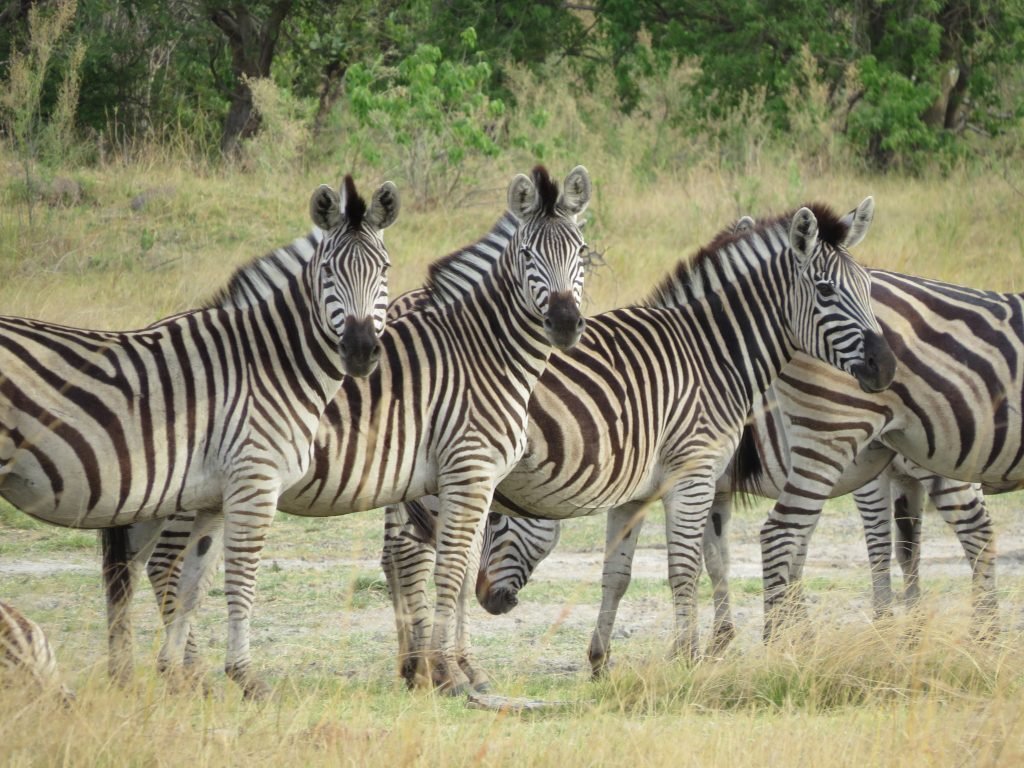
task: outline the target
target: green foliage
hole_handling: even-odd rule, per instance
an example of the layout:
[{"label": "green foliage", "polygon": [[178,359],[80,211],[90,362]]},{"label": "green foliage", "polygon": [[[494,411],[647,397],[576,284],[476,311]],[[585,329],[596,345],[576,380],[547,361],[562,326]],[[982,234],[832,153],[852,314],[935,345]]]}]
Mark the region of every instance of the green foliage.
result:
[{"label": "green foliage", "polygon": [[[481,59],[471,62],[448,59],[435,45],[420,45],[396,66],[354,64],[346,73],[347,105],[356,127],[350,139],[360,160],[374,166],[394,168],[403,178],[403,189],[408,188],[421,206],[450,199],[467,179],[470,160],[495,155],[499,148],[494,136],[496,122],[504,112],[504,103],[487,95],[486,85],[491,72],[490,64]],[[471,29],[462,36],[466,47],[471,49],[475,37]]]}]

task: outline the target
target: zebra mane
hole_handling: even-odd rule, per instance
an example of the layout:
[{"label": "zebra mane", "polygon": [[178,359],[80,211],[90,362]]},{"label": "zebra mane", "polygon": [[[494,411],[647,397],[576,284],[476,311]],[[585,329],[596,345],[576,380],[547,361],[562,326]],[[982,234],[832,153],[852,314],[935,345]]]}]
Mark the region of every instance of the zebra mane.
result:
[{"label": "zebra mane", "polygon": [[[715,270],[728,259],[729,246],[740,241],[756,239],[769,230],[784,227],[788,235],[788,227],[798,208],[778,216],[758,220],[753,228],[736,231],[736,225],[732,224],[721,231],[688,261],[681,260],[643,302],[643,306],[655,308],[671,308],[687,303],[703,293],[702,282],[704,273]],[[820,202],[806,204],[818,221],[818,235],[821,241],[836,247],[845,241],[850,225],[828,205]]]},{"label": "zebra mane", "polygon": [[343,182],[345,193],[345,209],[344,214],[349,227],[354,230],[359,230],[362,226],[363,220],[367,210],[367,205],[365,201],[358,193],[353,179],[351,175],[345,175]]},{"label": "zebra mane", "polygon": [[294,282],[306,264],[311,260],[322,235],[318,229],[309,234],[295,240],[290,244],[274,250],[236,269],[226,285],[218,291],[203,304],[201,308],[239,308],[251,306],[282,290]]},{"label": "zebra mane", "polygon": [[492,272],[519,226],[519,220],[507,210],[483,238],[433,262],[428,268],[428,275],[418,305],[446,306],[465,300],[481,282],[485,275]]}]

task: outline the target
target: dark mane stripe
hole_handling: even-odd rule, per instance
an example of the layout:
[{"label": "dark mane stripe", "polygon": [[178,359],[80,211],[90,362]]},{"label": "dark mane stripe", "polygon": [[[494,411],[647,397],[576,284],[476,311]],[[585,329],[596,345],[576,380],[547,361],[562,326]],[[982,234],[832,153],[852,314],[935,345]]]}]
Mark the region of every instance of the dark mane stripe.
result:
[{"label": "dark mane stripe", "polygon": [[319,241],[319,234],[310,234],[287,245],[256,258],[236,269],[226,284],[200,306],[204,309],[250,306],[257,301],[283,289],[293,281],[314,253]]},{"label": "dark mane stripe", "polygon": [[367,209],[367,205],[365,201],[358,193],[354,182],[351,175],[346,175],[343,182],[345,190],[345,209],[344,213],[350,228],[355,229],[360,229]]},{"label": "dark mane stripe", "polygon": [[[766,230],[782,225],[788,225],[798,209],[794,209],[784,214],[770,218],[758,220],[752,229],[736,232],[733,225],[724,228],[705,246],[699,249],[690,260],[679,262],[642,303],[643,306],[664,308],[678,305],[689,300],[694,276],[713,268],[723,260],[728,246],[746,239],[758,237]],[[806,204],[818,220],[819,238],[829,245],[836,246],[844,241],[849,231],[849,224],[828,205],[820,202]]]},{"label": "dark mane stripe", "polygon": [[557,183],[551,179],[547,169],[542,165],[538,165],[532,170],[533,182],[538,194],[539,209],[544,215],[551,216],[555,215],[555,209],[559,196],[559,192]]}]

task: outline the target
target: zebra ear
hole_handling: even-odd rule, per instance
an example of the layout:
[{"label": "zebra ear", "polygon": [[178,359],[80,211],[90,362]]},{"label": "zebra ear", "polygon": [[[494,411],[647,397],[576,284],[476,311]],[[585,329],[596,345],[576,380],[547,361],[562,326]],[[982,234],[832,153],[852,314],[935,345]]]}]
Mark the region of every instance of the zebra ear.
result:
[{"label": "zebra ear", "polygon": [[397,218],[400,207],[398,191],[396,185],[390,181],[386,181],[374,194],[369,209],[366,214],[365,219],[370,226],[379,231],[387,228],[393,224]]},{"label": "zebra ear", "polygon": [[340,195],[327,185],[321,185],[313,194],[310,204],[310,214],[314,225],[325,231],[329,231],[339,226],[342,221],[342,211]]},{"label": "zebra ear", "polygon": [[736,221],[732,228],[732,232],[737,235],[752,231],[756,225],[755,221],[752,217],[745,215]]},{"label": "zebra ear", "polygon": [[537,191],[532,181],[525,174],[518,174],[511,182],[508,191],[508,209],[521,221],[536,210],[538,199]]},{"label": "zebra ear", "polygon": [[818,223],[816,217],[810,209],[803,207],[795,214],[790,227],[790,245],[795,257],[800,271],[806,268],[816,248],[818,236]]},{"label": "zebra ear", "polygon": [[849,249],[860,243],[866,235],[872,221],[874,212],[874,204],[873,197],[868,196],[853,210],[843,217],[842,222],[848,226],[847,234],[842,244],[844,248]]},{"label": "zebra ear", "polygon": [[585,210],[591,197],[592,187],[588,172],[584,166],[580,165],[574,168],[567,176],[564,182],[563,191],[558,202],[558,206],[571,216],[577,216]]}]

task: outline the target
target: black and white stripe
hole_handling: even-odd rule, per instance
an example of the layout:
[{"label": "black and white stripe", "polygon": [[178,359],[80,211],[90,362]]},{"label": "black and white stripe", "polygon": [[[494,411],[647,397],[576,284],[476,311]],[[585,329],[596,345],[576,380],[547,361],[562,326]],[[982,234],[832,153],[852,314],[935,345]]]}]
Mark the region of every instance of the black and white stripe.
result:
[{"label": "black and white stripe", "polygon": [[[280,508],[289,513],[308,516],[335,516],[435,493],[442,499],[436,584],[437,600],[431,645],[437,655],[427,659],[426,648],[408,663],[434,662],[431,671],[441,683],[459,691],[474,682],[458,664],[449,627],[466,571],[475,572],[483,521],[494,487],[524,452],[527,401],[554,345],[566,348],[576,343],[585,325],[579,307],[582,292],[585,245],[577,220],[589,201],[591,188],[587,171],[579,166],[566,177],[561,193],[543,168],[535,169],[532,179],[518,175],[509,187],[509,207],[516,220],[511,234],[507,216],[479,246],[454,254],[432,265],[420,308],[391,321],[381,339],[381,366],[365,381],[346,380],[321,420],[308,473],[281,495]],[[168,622],[187,622],[195,604],[195,584],[206,583],[217,559],[200,545],[204,536],[217,533],[189,528],[182,518],[168,527],[158,544],[149,568]],[[489,244],[501,237],[504,243],[496,250]]]},{"label": "black and white stripe", "polygon": [[[251,696],[265,693],[265,686],[249,672],[249,621],[261,548],[281,491],[309,467],[312,437],[345,372],[364,375],[374,366],[386,305],[388,256],[380,234],[397,216],[398,200],[394,184],[381,185],[368,208],[348,177],[340,193],[322,185],[310,201],[313,222],[325,231],[319,242],[297,241],[291,248],[306,254],[307,265],[283,285],[267,282],[279,272],[260,261],[241,270],[210,307],[181,314],[142,330],[118,333],[84,330],[15,317],[0,317],[0,495],[36,519],[67,526],[103,529],[190,511],[224,531],[228,612],[227,671]],[[185,637],[172,625],[160,658],[166,667],[180,667]],[[238,306],[254,287],[269,296]]]},{"label": "black and white stripe", "polygon": [[[821,206],[784,216],[748,231],[724,233],[689,264],[683,264],[655,291],[647,306],[608,311],[591,319],[586,337],[572,352],[554,355],[531,400],[527,453],[496,491],[494,508],[517,516],[562,519],[609,511],[628,520],[658,497],[665,504],[670,556],[669,575],[675,601],[678,631],[676,650],[689,656],[695,654],[696,634],[693,619],[696,580],[701,568],[701,539],[717,483],[740,440],[746,418],[757,394],[767,388],[797,350],[811,348],[835,366],[855,374],[866,389],[885,387],[892,375],[891,357],[870,312],[868,276],[845,251],[865,235],[873,208],[870,198],[844,219]],[[384,561],[407,565],[391,580],[392,590],[401,595],[424,595],[423,575],[429,573],[429,499],[405,512],[389,508]],[[399,616],[400,635],[415,635],[415,627],[403,627]]]},{"label": "black and white stripe", "polygon": [[48,693],[56,694],[64,704],[69,704],[74,698],[73,694],[61,681],[53,648],[42,629],[33,621],[8,603],[0,600],[0,690],[4,687],[1,683],[28,683]]}]

